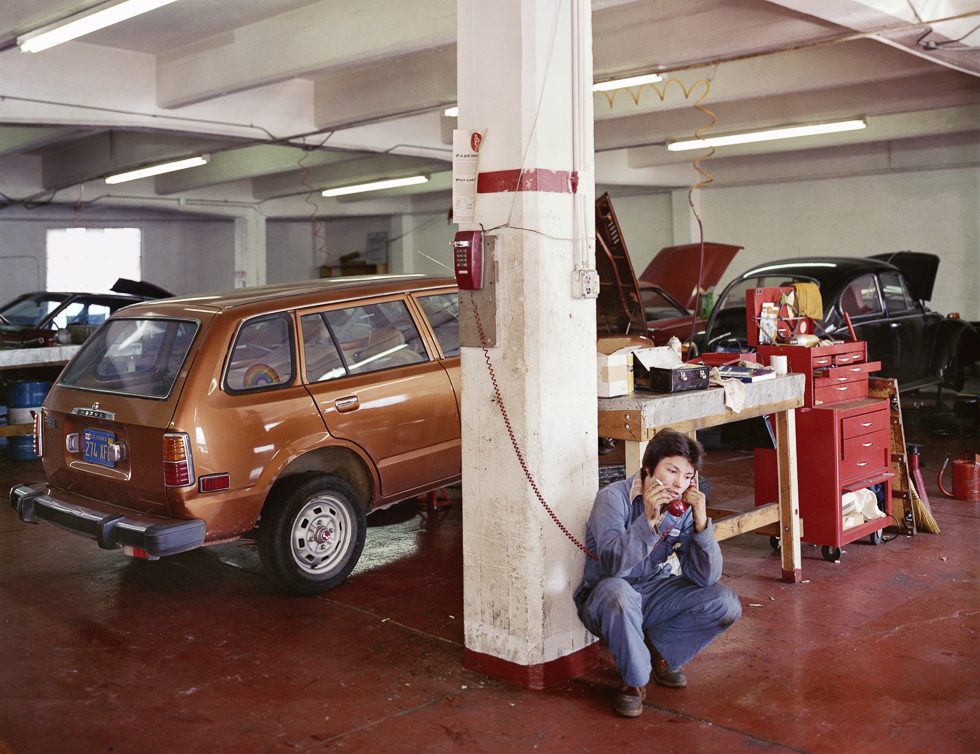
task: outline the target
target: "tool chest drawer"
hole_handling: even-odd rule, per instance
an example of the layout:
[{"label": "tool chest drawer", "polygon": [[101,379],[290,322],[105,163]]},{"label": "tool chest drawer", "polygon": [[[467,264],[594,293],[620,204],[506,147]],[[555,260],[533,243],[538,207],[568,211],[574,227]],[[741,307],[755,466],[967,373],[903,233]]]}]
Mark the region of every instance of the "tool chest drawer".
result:
[{"label": "tool chest drawer", "polygon": [[890,428],[890,416],[887,404],[883,404],[874,411],[860,415],[844,417],[841,421],[841,435],[845,441],[850,438],[875,432]]},{"label": "tool chest drawer", "polygon": [[795,373],[803,373],[806,377],[804,403],[807,407],[847,401],[867,396],[867,379],[869,373],[880,369],[880,362],[867,362],[867,345],[865,341],[852,341],[812,347],[764,344],[758,346],[757,355],[760,363],[768,366],[772,355],[783,355],[787,357],[788,371]]},{"label": "tool chest drawer", "polygon": [[890,431],[886,429],[881,431],[842,440],[843,448],[840,479],[844,480],[874,472],[886,470],[890,462]]},{"label": "tool chest drawer", "polygon": [[867,378],[860,381],[856,381],[814,388],[812,405],[817,406],[862,398],[868,396],[868,387]]},{"label": "tool chest drawer", "polygon": [[870,373],[881,369],[881,361],[872,362],[855,362],[847,365],[824,368],[814,370],[814,381],[816,387],[824,386],[838,382],[850,381],[867,378]]}]

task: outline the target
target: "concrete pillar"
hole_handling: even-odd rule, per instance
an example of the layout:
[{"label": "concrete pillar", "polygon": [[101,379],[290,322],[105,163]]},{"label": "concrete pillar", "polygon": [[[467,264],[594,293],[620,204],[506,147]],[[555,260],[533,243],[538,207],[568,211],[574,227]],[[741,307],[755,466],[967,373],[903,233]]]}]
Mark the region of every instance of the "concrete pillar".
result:
[{"label": "concrete pillar", "polygon": [[[574,269],[594,266],[594,176],[592,114],[591,6],[589,0],[458,0],[459,128],[486,132],[479,154],[475,222],[460,228],[481,228],[494,237],[497,263],[495,345],[488,350],[515,441],[542,496],[563,524],[581,541],[597,485],[597,417],[594,300],[573,295]],[[591,667],[596,655],[594,640],[577,618],[571,596],[581,577],[586,556],[560,531],[539,502],[511,444],[481,347],[462,348],[462,401],[465,664],[470,668],[536,688],[558,683]],[[466,310],[470,297],[463,291],[460,305]]]},{"label": "concrete pillar", "polygon": [[266,284],[266,218],[255,211],[249,211],[242,217],[235,217],[235,287],[240,288]]}]

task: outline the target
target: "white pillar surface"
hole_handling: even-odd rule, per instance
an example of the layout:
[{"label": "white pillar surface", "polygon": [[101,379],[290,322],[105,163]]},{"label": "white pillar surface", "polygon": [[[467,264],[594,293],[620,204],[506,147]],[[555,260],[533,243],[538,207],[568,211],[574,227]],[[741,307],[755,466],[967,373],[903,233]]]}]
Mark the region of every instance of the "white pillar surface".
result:
[{"label": "white pillar surface", "polygon": [[265,217],[254,211],[249,211],[244,216],[235,218],[235,288],[251,287],[266,284],[266,224]]},{"label": "white pillar surface", "polygon": [[[475,224],[497,239],[497,345],[489,350],[503,402],[531,474],[552,510],[581,542],[597,486],[597,420],[595,300],[573,296],[573,269],[584,264],[594,269],[594,188],[591,23],[589,0],[458,0],[459,128],[486,131],[479,158],[479,174],[521,170],[528,178],[535,170],[578,172],[577,190],[500,191],[477,194]],[[586,557],[556,526],[538,501],[513,449],[480,347],[462,349],[463,528],[465,648],[520,666],[539,666],[590,646],[594,640],[577,618],[571,596],[581,577]]]}]

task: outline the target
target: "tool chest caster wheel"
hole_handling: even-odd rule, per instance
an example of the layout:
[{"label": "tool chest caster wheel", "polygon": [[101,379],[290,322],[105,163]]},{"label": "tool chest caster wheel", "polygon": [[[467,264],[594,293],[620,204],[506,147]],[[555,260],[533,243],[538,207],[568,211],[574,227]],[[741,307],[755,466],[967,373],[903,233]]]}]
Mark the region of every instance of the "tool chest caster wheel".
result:
[{"label": "tool chest caster wheel", "polygon": [[779,537],[774,536],[770,536],[769,541],[770,547],[775,551],[780,551],[781,547],[781,542]]},{"label": "tool chest caster wheel", "polygon": [[830,562],[835,562],[841,558],[841,549],[836,547],[822,546],[821,553],[824,559]]}]

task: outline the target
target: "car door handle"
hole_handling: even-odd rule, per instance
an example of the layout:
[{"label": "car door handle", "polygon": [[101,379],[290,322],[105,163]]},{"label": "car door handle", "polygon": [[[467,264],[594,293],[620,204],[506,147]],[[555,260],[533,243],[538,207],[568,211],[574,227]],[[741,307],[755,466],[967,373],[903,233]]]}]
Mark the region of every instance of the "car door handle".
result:
[{"label": "car door handle", "polygon": [[334,402],[335,408],[340,412],[346,412],[354,410],[359,407],[359,402],[358,397],[355,395],[336,399]]}]

